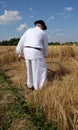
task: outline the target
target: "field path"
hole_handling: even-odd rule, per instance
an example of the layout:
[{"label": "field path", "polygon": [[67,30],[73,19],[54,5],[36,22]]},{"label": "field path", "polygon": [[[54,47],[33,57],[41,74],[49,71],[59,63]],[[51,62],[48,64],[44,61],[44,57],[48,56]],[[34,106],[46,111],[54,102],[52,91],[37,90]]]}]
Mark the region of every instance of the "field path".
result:
[{"label": "field path", "polygon": [[33,123],[32,119],[28,113],[28,110],[26,114],[25,106],[26,107],[28,108],[27,104],[28,103],[24,102],[24,99],[22,95],[22,90],[20,89],[15,88],[10,84],[12,83],[8,83],[5,76],[4,77],[4,73],[0,70],[0,130],[38,130],[38,128],[37,127],[33,125]]}]

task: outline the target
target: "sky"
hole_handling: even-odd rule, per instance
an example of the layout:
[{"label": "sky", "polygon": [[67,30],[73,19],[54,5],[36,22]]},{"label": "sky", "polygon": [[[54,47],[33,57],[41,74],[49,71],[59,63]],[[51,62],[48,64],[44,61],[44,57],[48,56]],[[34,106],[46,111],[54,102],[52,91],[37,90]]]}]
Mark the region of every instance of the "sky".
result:
[{"label": "sky", "polygon": [[27,29],[31,27],[34,27],[34,22],[37,20],[44,20],[47,26],[47,28],[46,33],[48,37],[48,41],[51,42],[78,42],[78,0],[0,0],[0,41],[6,40],[10,40],[12,38],[20,38]]}]

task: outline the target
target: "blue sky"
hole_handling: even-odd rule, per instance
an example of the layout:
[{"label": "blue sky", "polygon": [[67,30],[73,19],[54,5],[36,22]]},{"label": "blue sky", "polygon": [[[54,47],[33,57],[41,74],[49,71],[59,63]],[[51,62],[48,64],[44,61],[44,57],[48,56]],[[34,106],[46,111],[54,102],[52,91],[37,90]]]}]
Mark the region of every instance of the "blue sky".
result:
[{"label": "blue sky", "polygon": [[0,0],[0,41],[4,40],[8,40],[15,37],[16,38],[21,37],[24,32],[30,27],[34,27],[34,21],[42,19],[43,20],[44,20],[48,28],[46,32],[48,36],[49,42],[63,42],[72,41],[78,42],[78,0]]}]

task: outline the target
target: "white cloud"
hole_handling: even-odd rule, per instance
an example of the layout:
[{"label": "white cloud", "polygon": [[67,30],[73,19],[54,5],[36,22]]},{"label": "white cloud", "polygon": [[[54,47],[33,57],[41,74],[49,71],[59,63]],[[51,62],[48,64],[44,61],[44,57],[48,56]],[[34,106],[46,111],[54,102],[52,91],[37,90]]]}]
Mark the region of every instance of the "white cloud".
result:
[{"label": "white cloud", "polygon": [[65,37],[63,32],[61,32],[61,28],[55,28],[52,32],[52,34],[50,29],[48,32],[48,36],[49,42],[53,42],[51,41],[55,42],[58,41],[56,42],[60,41]]},{"label": "white cloud", "polygon": [[[73,7],[69,7],[71,6],[67,7],[66,7],[63,12],[60,12],[59,15],[64,19],[66,19],[72,15],[68,14],[67,13],[68,11],[69,12],[73,11]],[[66,12],[66,11],[67,11],[67,12]]]},{"label": "white cloud", "polygon": [[56,27],[55,32],[59,32],[61,30],[57,28]]},{"label": "white cloud", "polygon": [[23,29],[27,26],[24,22],[24,24],[22,24],[16,29],[21,32],[22,30],[23,32]]},{"label": "white cloud", "polygon": [[64,34],[63,33],[59,33],[58,36],[59,37],[63,36]]},{"label": "white cloud", "polygon": [[70,18],[70,14],[65,14],[67,13],[60,12],[59,14],[63,19],[67,19],[69,16]]},{"label": "white cloud", "polygon": [[66,7],[65,10],[68,11],[73,11],[73,7]]},{"label": "white cloud", "polygon": [[50,19],[53,20],[54,20],[54,16],[51,16]]},{"label": "white cloud", "polygon": [[36,12],[32,9],[34,8],[29,8],[29,10],[32,14],[36,14]]},{"label": "white cloud", "polygon": [[71,39],[74,37],[71,35],[69,36],[67,37]]},{"label": "white cloud", "polygon": [[62,12],[60,12],[59,15],[61,16],[65,13]]},{"label": "white cloud", "polygon": [[33,14],[32,16],[31,14],[30,18],[34,18]]},{"label": "white cloud", "polygon": [[29,11],[32,11],[34,9],[30,8],[29,7]]},{"label": "white cloud", "polygon": [[66,18],[70,17],[70,14],[67,14],[62,16],[63,19],[68,19]]},{"label": "white cloud", "polygon": [[0,16],[0,24],[4,24],[13,23],[19,21],[21,18],[19,15],[20,12],[18,11],[9,11],[5,10],[3,15]]},{"label": "white cloud", "polygon": [[55,19],[55,18],[56,17],[52,16],[48,18],[47,21],[48,22],[49,22]]}]

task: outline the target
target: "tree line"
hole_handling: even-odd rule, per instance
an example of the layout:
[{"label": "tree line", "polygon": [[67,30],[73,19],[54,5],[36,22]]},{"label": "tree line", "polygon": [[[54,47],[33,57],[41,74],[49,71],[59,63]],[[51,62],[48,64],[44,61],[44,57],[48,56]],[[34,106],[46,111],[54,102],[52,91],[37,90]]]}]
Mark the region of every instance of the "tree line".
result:
[{"label": "tree line", "polygon": [[0,47],[1,45],[4,46],[13,46],[17,45],[20,39],[21,38],[13,38],[9,40],[4,40],[0,42]]},{"label": "tree line", "polygon": [[[13,38],[9,40],[5,40],[4,42],[4,40],[0,42],[0,46],[16,46],[18,43],[20,39],[21,38]],[[78,45],[78,42],[66,42],[62,43],[58,42],[51,42],[47,44],[49,45],[53,45],[51,46],[58,45]]]}]

